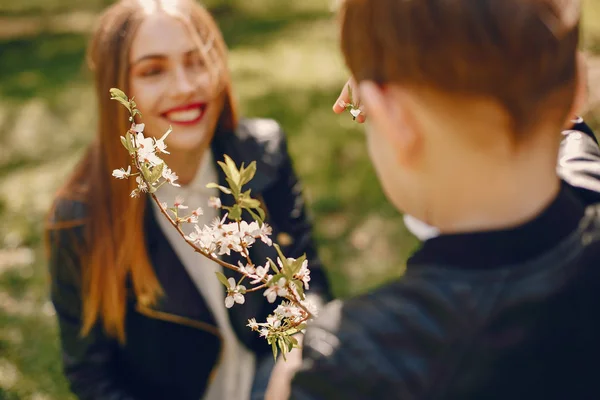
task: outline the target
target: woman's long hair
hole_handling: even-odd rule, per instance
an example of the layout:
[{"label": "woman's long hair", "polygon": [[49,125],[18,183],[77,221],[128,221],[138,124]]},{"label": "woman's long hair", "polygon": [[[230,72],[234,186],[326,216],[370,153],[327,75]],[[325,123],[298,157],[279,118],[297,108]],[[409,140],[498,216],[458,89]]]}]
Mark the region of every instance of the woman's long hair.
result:
[{"label": "woman's long hair", "polygon": [[[110,99],[109,88],[116,87],[128,92],[129,60],[130,47],[137,30],[146,16],[154,12],[164,12],[180,20],[193,34],[208,66],[212,69],[220,90],[225,92],[226,100],[215,133],[233,130],[237,123],[236,109],[231,92],[231,81],[227,66],[227,48],[217,24],[207,10],[192,0],[121,0],[107,9],[101,16],[89,46],[88,63],[94,75],[98,110],[98,122],[97,135],[71,176],[57,194],[54,204],[66,199],[81,200],[85,205],[86,210],[84,247],[78,249],[81,262],[82,294],[82,334],[86,335],[100,321],[106,333],[124,343],[125,339],[126,282],[129,277],[137,299],[152,305],[162,293],[160,285],[149,259],[144,232],[144,218],[146,198],[131,199],[129,194],[136,186],[135,181],[126,182],[112,178],[111,172],[130,163],[129,154],[123,149],[119,138],[129,127],[127,109]],[[53,230],[73,227],[70,221],[48,222],[46,229],[46,238]],[[54,206],[49,215],[54,215]]]}]

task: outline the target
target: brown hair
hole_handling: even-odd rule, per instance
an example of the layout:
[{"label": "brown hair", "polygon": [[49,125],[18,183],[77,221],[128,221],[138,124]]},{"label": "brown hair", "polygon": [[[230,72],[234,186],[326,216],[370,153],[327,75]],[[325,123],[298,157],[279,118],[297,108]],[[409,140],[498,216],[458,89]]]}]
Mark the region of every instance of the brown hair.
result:
[{"label": "brown hair", "polygon": [[493,99],[507,110],[517,131],[521,131],[538,121],[540,109],[553,111],[551,118],[557,117],[555,123],[563,123],[572,104],[576,78],[576,54],[579,38],[579,0],[346,0],[341,9],[342,26],[341,43],[346,62],[357,81],[372,80],[380,84],[391,82],[416,87],[426,87],[451,94],[472,95]]},{"label": "brown hair", "polygon": [[[100,18],[89,47],[88,64],[94,74],[99,118],[97,136],[67,182],[59,191],[55,201],[55,207],[62,199],[80,199],[86,206],[85,235],[85,246],[78,249],[82,262],[82,334],[86,335],[100,319],[106,333],[125,342],[124,324],[126,296],[126,279],[130,277],[136,297],[152,304],[161,294],[161,288],[150,262],[145,242],[143,220],[147,198],[132,199],[129,195],[136,185],[132,179],[129,184],[111,178],[111,171],[129,164],[129,154],[123,150],[118,137],[129,129],[128,114],[125,108],[110,99],[109,88],[116,87],[128,92],[129,52],[134,35],[147,14],[158,11],[165,12],[179,19],[196,32],[199,45],[208,62],[218,73],[219,88],[225,92],[226,100],[217,127],[217,133],[234,129],[237,123],[236,109],[231,92],[231,82],[226,64],[227,48],[217,24],[208,12],[193,0],[121,0],[107,9]],[[52,230],[68,228],[74,224],[69,221],[53,221],[54,207],[50,212],[51,220],[46,229],[47,237]]]}]

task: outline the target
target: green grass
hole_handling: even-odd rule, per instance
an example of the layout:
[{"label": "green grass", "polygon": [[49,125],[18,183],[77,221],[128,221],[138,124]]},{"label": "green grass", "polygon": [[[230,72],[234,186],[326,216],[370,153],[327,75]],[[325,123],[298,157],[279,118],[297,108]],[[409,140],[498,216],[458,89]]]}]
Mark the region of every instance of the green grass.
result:
[{"label": "green grass", "polygon": [[[279,0],[225,1],[206,1],[217,16],[231,50],[230,61],[242,113],[247,116],[273,117],[279,121],[288,133],[293,160],[302,179],[315,222],[316,234],[323,260],[335,282],[336,295],[344,296],[362,291],[402,274],[405,259],[417,243],[403,228],[400,215],[386,201],[366,155],[361,128],[345,116],[336,116],[330,110],[346,78],[346,71],[337,48],[336,22],[329,10],[330,0],[307,0],[300,2],[286,2]],[[54,191],[92,136],[95,124],[93,93],[83,63],[87,38],[84,34],[49,34],[0,42],[0,183],[3,189],[0,194],[0,376],[0,399],[69,399],[67,387],[61,374],[55,321],[48,303],[46,268],[42,258],[41,221]],[[83,9],[94,10],[111,1],[95,0],[75,6],[74,0],[31,0],[24,2],[0,0],[0,15],[37,15]],[[587,0],[584,41],[588,49],[600,53],[600,7],[592,0]],[[14,256],[14,248],[34,250],[35,262],[23,265]],[[587,117],[600,129],[600,113],[592,113]]]}]

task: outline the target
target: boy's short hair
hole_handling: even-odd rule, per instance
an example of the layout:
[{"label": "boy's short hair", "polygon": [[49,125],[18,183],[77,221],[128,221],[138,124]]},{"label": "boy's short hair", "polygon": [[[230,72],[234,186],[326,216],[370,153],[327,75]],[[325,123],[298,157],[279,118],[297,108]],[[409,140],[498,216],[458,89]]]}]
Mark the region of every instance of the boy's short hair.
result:
[{"label": "boy's short hair", "polygon": [[549,116],[556,123],[563,123],[573,102],[577,67],[576,63],[579,38],[579,0],[347,0],[342,3],[342,49],[348,66],[357,80],[372,80],[381,84],[395,83],[417,87],[422,86],[452,94],[480,96],[496,100],[508,111],[517,132],[536,124],[542,111],[546,122]]}]

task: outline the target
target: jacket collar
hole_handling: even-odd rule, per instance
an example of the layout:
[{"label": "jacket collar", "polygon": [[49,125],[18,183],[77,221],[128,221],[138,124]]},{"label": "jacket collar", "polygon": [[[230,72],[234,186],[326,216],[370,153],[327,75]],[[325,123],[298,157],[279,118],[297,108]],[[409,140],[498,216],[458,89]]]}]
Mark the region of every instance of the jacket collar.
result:
[{"label": "jacket collar", "polygon": [[408,267],[433,264],[450,268],[473,269],[485,269],[505,267],[511,264],[518,264],[532,259],[552,249],[577,229],[585,212],[585,207],[574,195],[566,185],[562,185],[560,192],[552,203],[534,219],[515,228],[493,231],[442,235],[425,241],[422,246],[408,261]]}]

